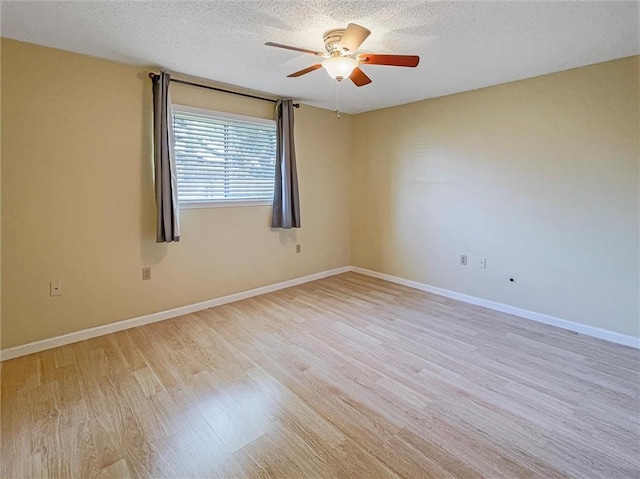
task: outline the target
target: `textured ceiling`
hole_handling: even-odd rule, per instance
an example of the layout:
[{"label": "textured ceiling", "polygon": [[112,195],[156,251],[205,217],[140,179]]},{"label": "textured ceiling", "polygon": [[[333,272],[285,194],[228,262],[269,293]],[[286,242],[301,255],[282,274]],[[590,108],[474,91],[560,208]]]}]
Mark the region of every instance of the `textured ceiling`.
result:
[{"label": "textured ceiling", "polygon": [[373,31],[359,51],[382,53],[417,54],[422,58],[416,69],[366,65],[363,69],[373,80],[372,84],[358,89],[349,81],[341,82],[340,109],[345,112],[356,113],[474,89],[627,56],[639,53],[639,2],[516,2],[306,1],[123,2],[106,1],[98,2],[1,2],[1,34],[5,37],[134,64],[149,65],[280,96],[294,98],[304,103],[330,109],[335,106],[335,85],[323,69],[291,80],[286,75],[315,63],[317,57],[265,46],[263,42],[270,41],[319,50],[323,49],[322,33],[328,29],[345,27],[350,21],[360,24]]}]

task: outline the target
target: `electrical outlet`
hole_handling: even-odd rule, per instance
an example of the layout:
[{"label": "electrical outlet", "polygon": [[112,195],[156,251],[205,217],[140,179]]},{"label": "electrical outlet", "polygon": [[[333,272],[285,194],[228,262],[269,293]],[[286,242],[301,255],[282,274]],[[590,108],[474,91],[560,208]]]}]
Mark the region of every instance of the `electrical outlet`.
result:
[{"label": "electrical outlet", "polygon": [[481,258],[479,262],[479,268],[484,269],[486,269],[486,258]]},{"label": "electrical outlet", "polygon": [[460,255],[460,265],[467,265],[467,255]]},{"label": "electrical outlet", "polygon": [[300,253],[301,251],[301,244],[296,244],[296,253]]},{"label": "electrical outlet", "polygon": [[60,281],[52,281],[54,282],[50,282],[50,296],[61,296],[62,294],[62,282]]},{"label": "electrical outlet", "polygon": [[151,268],[149,267],[145,267],[147,268],[142,268],[142,279],[145,280],[150,280],[151,278]]}]

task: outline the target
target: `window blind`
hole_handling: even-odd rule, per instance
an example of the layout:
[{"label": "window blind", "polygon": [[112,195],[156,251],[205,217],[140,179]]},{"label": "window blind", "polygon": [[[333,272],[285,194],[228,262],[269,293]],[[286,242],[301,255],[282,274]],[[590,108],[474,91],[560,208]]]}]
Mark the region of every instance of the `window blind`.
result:
[{"label": "window blind", "polygon": [[276,129],[275,122],[265,122],[240,119],[174,110],[173,115],[174,143],[178,185],[178,198],[180,202],[200,202],[272,200],[274,184],[276,144]]}]

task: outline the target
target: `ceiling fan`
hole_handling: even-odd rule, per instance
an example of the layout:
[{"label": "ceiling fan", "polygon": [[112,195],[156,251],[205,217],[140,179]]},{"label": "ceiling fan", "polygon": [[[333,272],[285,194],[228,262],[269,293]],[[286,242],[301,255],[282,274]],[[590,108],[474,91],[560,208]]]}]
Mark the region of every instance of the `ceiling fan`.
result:
[{"label": "ceiling fan", "polygon": [[361,70],[360,65],[379,65],[409,67],[416,67],[419,62],[419,56],[413,55],[396,55],[361,53],[355,52],[370,34],[370,30],[354,23],[350,23],[346,29],[335,29],[327,31],[324,35],[325,53],[266,41],[265,45],[275,47],[312,54],[324,58],[324,60],[300,71],[288,75],[288,77],[298,77],[324,67],[330,76],[339,81],[349,77],[354,84],[359,87],[369,84],[372,80]]}]

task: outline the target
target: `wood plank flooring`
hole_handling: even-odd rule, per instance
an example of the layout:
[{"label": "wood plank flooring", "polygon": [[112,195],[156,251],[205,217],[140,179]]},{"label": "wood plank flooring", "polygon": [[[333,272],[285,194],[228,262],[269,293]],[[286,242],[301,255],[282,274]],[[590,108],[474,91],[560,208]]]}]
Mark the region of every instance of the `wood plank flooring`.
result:
[{"label": "wood plank flooring", "polygon": [[7,361],[2,364],[1,445],[1,478],[132,477],[308,478],[600,477],[609,479],[640,477],[640,396],[638,351],[360,275],[348,273],[193,314]]}]

